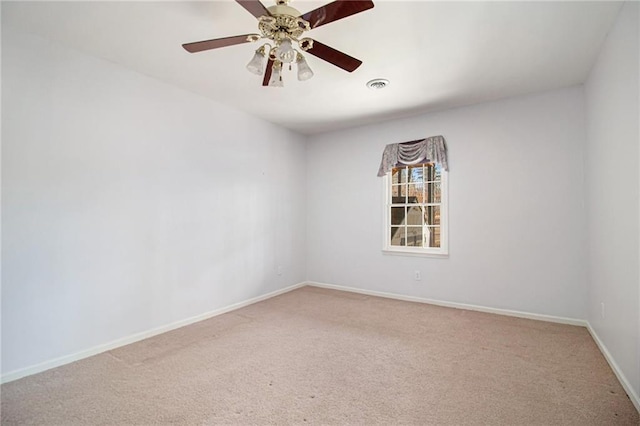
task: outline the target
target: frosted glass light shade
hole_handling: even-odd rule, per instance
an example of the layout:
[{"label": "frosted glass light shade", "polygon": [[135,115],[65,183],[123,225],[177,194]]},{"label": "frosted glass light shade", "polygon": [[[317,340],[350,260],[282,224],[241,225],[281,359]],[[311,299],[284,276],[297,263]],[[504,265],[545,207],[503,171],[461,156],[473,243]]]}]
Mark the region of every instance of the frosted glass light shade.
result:
[{"label": "frosted glass light shade", "polygon": [[247,70],[254,74],[259,75],[264,75],[264,69],[266,58],[266,56],[264,52],[264,48],[259,48],[255,53],[251,61],[246,66]]},{"label": "frosted glass light shade", "polygon": [[314,74],[303,56],[299,54],[297,57],[297,63],[298,71],[297,76],[299,81],[304,81],[310,79]]},{"label": "frosted glass light shade", "polygon": [[293,62],[296,58],[296,53],[292,46],[291,40],[287,39],[284,39],[277,48],[276,52],[276,56],[281,62],[285,63],[289,63]]},{"label": "frosted glass light shade", "polygon": [[272,73],[269,81],[268,86],[273,87],[283,87],[282,74],[282,63],[278,62],[275,62],[272,68]]}]

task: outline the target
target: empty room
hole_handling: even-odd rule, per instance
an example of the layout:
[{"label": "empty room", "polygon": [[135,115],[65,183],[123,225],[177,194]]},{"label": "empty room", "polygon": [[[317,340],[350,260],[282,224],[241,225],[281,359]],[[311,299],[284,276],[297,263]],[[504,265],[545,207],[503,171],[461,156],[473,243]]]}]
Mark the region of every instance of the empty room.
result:
[{"label": "empty room", "polygon": [[422,1],[223,0],[211,1],[1,1],[1,135],[2,139],[0,416],[2,425],[301,425],[640,425],[640,3],[635,1]]}]

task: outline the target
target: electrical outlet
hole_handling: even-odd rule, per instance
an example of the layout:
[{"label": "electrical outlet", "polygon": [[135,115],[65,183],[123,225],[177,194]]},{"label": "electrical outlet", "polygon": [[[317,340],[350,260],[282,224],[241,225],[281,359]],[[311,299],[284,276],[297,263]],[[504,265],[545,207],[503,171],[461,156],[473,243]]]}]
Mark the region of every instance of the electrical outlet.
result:
[{"label": "electrical outlet", "polygon": [[604,319],[605,319],[605,306],[604,302],[601,302],[601,318]]},{"label": "electrical outlet", "polygon": [[415,270],[417,271],[414,271],[414,280],[419,281],[421,280],[421,272],[419,270]]},{"label": "electrical outlet", "polygon": [[282,275],[283,271],[283,269],[281,265],[278,265],[277,268],[277,275]]}]

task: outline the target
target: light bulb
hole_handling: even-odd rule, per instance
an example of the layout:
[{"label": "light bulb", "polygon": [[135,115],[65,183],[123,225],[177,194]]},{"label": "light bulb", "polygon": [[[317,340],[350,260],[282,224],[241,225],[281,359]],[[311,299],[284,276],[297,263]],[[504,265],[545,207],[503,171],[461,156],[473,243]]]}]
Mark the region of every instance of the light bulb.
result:
[{"label": "light bulb", "polygon": [[277,48],[276,52],[276,56],[281,62],[285,63],[289,63],[293,62],[296,58],[296,53],[292,47],[291,39],[284,39]]},{"label": "light bulb", "polygon": [[256,50],[254,55],[251,61],[246,66],[247,70],[254,74],[259,75],[264,75],[264,67],[266,58],[265,51],[265,47],[263,46]]},{"label": "light bulb", "polygon": [[272,73],[269,81],[268,86],[273,87],[283,87],[282,74],[282,63],[279,61],[275,61],[273,66],[272,69]]},{"label": "light bulb", "polygon": [[299,81],[304,81],[310,79],[314,74],[302,54],[298,53],[296,59],[298,70],[297,76]]}]

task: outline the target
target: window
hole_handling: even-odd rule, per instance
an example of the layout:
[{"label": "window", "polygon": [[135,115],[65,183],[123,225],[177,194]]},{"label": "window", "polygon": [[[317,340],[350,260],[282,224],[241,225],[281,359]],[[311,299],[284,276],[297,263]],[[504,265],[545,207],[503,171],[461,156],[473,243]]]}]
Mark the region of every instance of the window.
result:
[{"label": "window", "polygon": [[406,253],[422,255],[448,255],[447,224],[447,172],[438,164],[426,163],[414,165],[395,167],[384,177],[385,202],[384,225],[385,223],[383,251],[393,253]]}]

